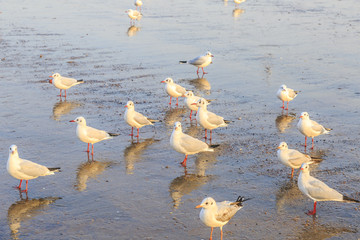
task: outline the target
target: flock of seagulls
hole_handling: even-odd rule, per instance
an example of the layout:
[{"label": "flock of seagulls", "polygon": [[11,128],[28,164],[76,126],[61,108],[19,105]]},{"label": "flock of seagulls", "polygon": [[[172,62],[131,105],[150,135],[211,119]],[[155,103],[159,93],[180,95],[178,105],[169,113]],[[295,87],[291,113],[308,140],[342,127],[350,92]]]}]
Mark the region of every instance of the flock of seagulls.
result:
[{"label": "flock of seagulls", "polygon": [[[189,117],[191,122],[193,110],[195,111],[196,121],[205,131],[205,139],[208,139],[207,130],[210,130],[210,144],[184,133],[180,122],[175,122],[170,139],[170,146],[176,151],[186,156],[180,164],[186,168],[187,156],[203,152],[213,152],[218,145],[211,145],[212,130],[222,127],[227,127],[230,122],[222,117],[208,110],[209,100],[194,95],[192,91],[188,91],[183,87],[175,83],[171,77],[160,82],[165,84],[165,90],[170,98],[169,104],[172,105],[172,98],[176,98],[176,106],[179,104],[178,97],[185,97],[184,104],[190,111]],[[360,202],[342,194],[331,188],[321,181],[310,176],[309,165],[315,163],[319,163],[322,159],[315,158],[294,149],[289,149],[286,142],[281,142],[277,148],[277,157],[281,163],[291,168],[291,179],[294,175],[294,169],[300,169],[298,180],[298,186],[302,193],[314,201],[314,209],[307,214],[312,215],[316,214],[316,206],[318,201]],[[239,196],[235,202],[226,201],[217,202],[211,197],[206,198],[195,208],[202,208],[199,215],[202,222],[211,229],[210,239],[212,239],[213,227],[219,227],[221,232],[221,240],[223,236],[222,227],[243,207],[243,203],[249,199]],[[26,179],[26,187],[24,192],[28,192],[28,180],[43,176],[51,175],[60,171],[59,167],[51,168],[20,158],[16,145],[10,145],[9,156],[7,164],[7,170],[11,176],[20,180],[20,184],[15,187],[21,190],[22,181]],[[101,141],[111,139],[119,135],[88,126],[84,117],[80,116],[70,122],[77,122],[76,135],[81,141],[88,144],[86,152],[90,153],[90,143],[92,147],[90,155],[94,155],[94,144]],[[312,138],[312,150],[314,147],[314,137],[324,134],[329,134],[331,129],[327,128],[312,120],[307,112],[302,112],[296,128],[305,136],[305,149],[308,136]],[[134,137],[134,128],[138,129],[135,137],[139,138],[139,129],[148,125],[152,125],[160,120],[151,119],[135,111],[134,102],[128,101],[125,107],[124,121],[132,128],[130,136]],[[54,73],[48,81],[60,90],[60,98],[64,89],[66,98],[66,90],[76,85],[84,83],[84,81],[66,77],[62,77],[59,73]],[[204,70],[212,61],[213,55],[209,52],[187,61],[179,61],[180,64],[189,64],[197,67],[197,75],[201,69],[203,74],[207,74]],[[287,111],[289,103],[300,93],[282,84],[275,95],[282,101],[282,108]],[[140,20],[142,16],[141,12],[142,0],[135,0],[136,10],[130,9],[126,11],[131,21]],[[233,0],[238,5],[246,0]],[[285,101],[287,104],[285,109]]]}]

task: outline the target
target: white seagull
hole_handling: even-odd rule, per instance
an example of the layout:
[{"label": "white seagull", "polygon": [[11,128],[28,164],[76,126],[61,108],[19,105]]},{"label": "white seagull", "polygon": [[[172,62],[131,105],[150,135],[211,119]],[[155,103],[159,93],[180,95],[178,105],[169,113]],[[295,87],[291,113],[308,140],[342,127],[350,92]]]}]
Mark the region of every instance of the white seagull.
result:
[{"label": "white seagull", "polygon": [[81,116],[80,116],[75,119],[76,120],[72,120],[69,122],[76,122],[77,124],[76,133],[79,139],[84,142],[89,144],[88,145],[87,151],[89,154],[89,150],[90,142],[92,146],[92,150],[91,154],[92,156],[94,152],[94,148],[93,144],[99,142],[103,140],[111,139],[115,136],[117,136],[120,134],[111,133],[105,132],[107,131],[99,130],[88,126],[87,127],[85,118]]},{"label": "white seagull", "polygon": [[220,227],[221,233],[221,240],[222,240],[223,234],[222,228],[236,213],[238,211],[243,207],[243,202],[250,200],[243,197],[239,196],[235,202],[225,201],[217,203],[213,198],[209,197],[205,198],[200,205],[196,206],[196,208],[202,208],[200,212],[199,216],[202,222],[207,226],[211,228],[210,240],[212,239],[213,227]]},{"label": "white seagull", "polygon": [[204,70],[203,68],[208,66],[208,65],[212,63],[212,58],[214,57],[209,51],[204,54],[206,55],[202,55],[195,58],[191,60],[187,61],[179,61],[180,64],[184,64],[187,63],[193,65],[198,68],[197,70],[197,74],[199,73],[199,69],[201,68],[203,72],[203,74],[207,74]]},{"label": "white seagull", "polygon": [[197,103],[201,98],[202,97],[195,96],[192,91],[187,91],[184,95],[185,98],[184,102],[186,107],[190,110],[191,110],[190,115],[190,120],[192,117],[192,111],[196,111],[196,115],[197,114],[198,108],[197,104],[193,105],[193,103]]},{"label": "white seagull", "polygon": [[[299,91],[294,91],[293,89],[289,88],[287,88],[287,86],[283,84],[284,85],[281,85],[277,92],[277,96],[283,103],[282,107],[280,107],[288,111],[288,107],[289,101],[292,101],[297,95]],[[284,102],[287,101],[287,106],[285,109]]]},{"label": "white seagull", "polygon": [[134,24],[136,19],[137,21],[141,20],[142,16],[142,15],[139,11],[131,9],[129,9],[126,11],[124,12],[127,13],[129,18],[130,18],[130,24],[132,24],[132,20],[134,20]]},{"label": "white seagull", "polygon": [[291,177],[292,179],[293,177],[294,169],[299,169],[303,163],[308,163],[312,161],[316,161],[318,162],[322,160],[322,159],[317,158],[313,158],[313,159],[308,155],[302,153],[294,149],[288,149],[288,146],[286,142],[281,142],[277,148],[277,156],[280,162],[286,166],[292,168]]},{"label": "white seagull", "polygon": [[141,7],[143,4],[141,0],[135,0],[134,4],[136,7],[137,10],[139,6],[139,8],[140,12],[141,11]]},{"label": "white seagull", "polygon": [[324,134],[329,134],[329,132],[333,129],[327,128],[326,128],[316,122],[317,121],[310,120],[309,115],[307,112],[302,112],[300,118],[300,119],[297,125],[298,130],[305,136],[305,148],[307,145],[307,137],[311,137],[312,139],[312,150],[314,147],[314,137]]},{"label": "white seagull", "polygon": [[[214,150],[213,148],[209,147],[209,145],[204,142],[182,132],[182,127],[180,122],[175,122],[173,131],[170,138],[170,144],[174,150],[180,153],[185,154],[185,159],[181,163],[185,168],[188,155],[197,154],[195,153],[210,151],[208,152],[213,152]],[[211,147],[216,147],[219,145],[214,145]]]},{"label": "white seagull", "polygon": [[21,192],[27,192],[28,190],[28,180],[34,179],[40,176],[54,175],[54,172],[59,172],[60,167],[54,168],[49,168],[31,161],[23,159],[20,158],[18,153],[17,146],[15,145],[11,145],[10,148],[9,153],[9,157],[7,163],[7,170],[8,172],[11,176],[20,180],[20,185],[15,187],[21,190],[21,185],[23,180],[26,180],[26,189]]},{"label": "white seagull", "polygon": [[178,105],[178,97],[182,97],[186,92],[186,89],[183,87],[177,84],[175,84],[172,78],[166,78],[165,80],[161,81],[161,83],[165,83],[165,89],[167,93],[170,97],[170,103],[169,101],[170,106],[171,104],[172,97],[176,97],[176,105]]},{"label": "white seagull", "polygon": [[240,6],[238,5],[240,4],[246,1],[247,0],[234,0],[235,6],[236,7]]},{"label": "white seagull", "polygon": [[197,105],[199,108],[198,112],[196,116],[196,119],[203,128],[205,128],[205,139],[207,139],[207,130],[210,130],[210,141],[212,138],[212,130],[217,128],[220,127],[224,127],[228,126],[229,121],[225,120],[224,119],[224,118],[213,113],[207,110],[207,105],[209,105],[209,103],[203,98],[201,98],[198,103],[193,103],[193,105]]},{"label": "white seagull", "polygon": [[135,111],[134,103],[132,101],[128,101],[125,107],[126,108],[127,108],[125,112],[124,118],[126,122],[126,123],[132,127],[132,130],[130,136],[133,136],[133,131],[134,127],[137,128],[137,138],[139,137],[139,129],[144,126],[149,125],[153,125],[154,122],[158,122],[158,120],[156,120],[150,119]]},{"label": "white seagull", "polygon": [[359,203],[360,201],[353,199],[343,195],[334,189],[331,188],[323,182],[309,175],[309,163],[302,163],[301,170],[298,181],[298,186],[301,192],[314,201],[314,209],[306,214],[312,215],[316,214],[316,206],[318,201],[330,201],[351,202],[355,202]]},{"label": "white seagull", "polygon": [[60,89],[60,95],[58,96],[62,97],[62,90],[65,90],[65,96],[64,96],[66,99],[66,90],[74,86],[85,82],[82,80],[77,80],[73,78],[62,77],[59,73],[55,73],[52,75],[48,77],[54,78],[49,80],[49,83],[54,85],[56,88]]}]

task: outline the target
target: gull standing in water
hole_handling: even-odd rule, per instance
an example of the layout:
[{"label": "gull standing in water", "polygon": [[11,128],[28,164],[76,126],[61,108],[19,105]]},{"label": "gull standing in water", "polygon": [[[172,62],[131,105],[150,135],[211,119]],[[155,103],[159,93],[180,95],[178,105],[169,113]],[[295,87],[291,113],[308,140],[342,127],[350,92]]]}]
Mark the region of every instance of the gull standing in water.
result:
[{"label": "gull standing in water", "polygon": [[49,83],[54,85],[56,88],[60,89],[60,93],[58,96],[62,97],[62,90],[65,90],[65,94],[64,96],[66,99],[66,90],[74,86],[85,82],[82,80],[77,80],[73,78],[62,77],[59,73],[55,73],[52,75],[48,77],[54,78],[49,80]]},{"label": "gull standing in water", "polygon": [[139,8],[140,12],[141,11],[141,7],[143,3],[142,2],[141,0],[135,0],[134,4],[136,7],[137,10],[139,6]]},{"label": "gull standing in water", "polygon": [[198,108],[197,104],[195,105],[193,105],[193,103],[197,103],[201,98],[202,97],[195,96],[192,91],[187,91],[184,95],[185,99],[184,102],[186,107],[190,110],[191,110],[190,115],[190,120],[192,117],[192,111],[196,111],[196,115],[197,114]]},{"label": "gull standing in water", "polygon": [[203,72],[203,74],[207,74],[204,70],[203,68],[208,66],[208,65],[212,63],[212,58],[214,57],[209,51],[204,54],[206,55],[202,55],[195,58],[191,60],[187,61],[179,61],[180,64],[183,64],[187,63],[192,65],[198,68],[197,70],[197,74],[199,74],[199,69],[201,68]]},{"label": "gull standing in water", "polygon": [[324,134],[329,134],[329,132],[333,129],[327,128],[326,128],[316,122],[317,121],[310,120],[309,115],[307,112],[302,112],[300,118],[300,119],[297,125],[298,130],[305,136],[305,148],[307,145],[307,137],[311,137],[312,139],[312,150],[314,147],[314,137]]},{"label": "gull standing in water", "polygon": [[203,98],[201,98],[198,103],[193,103],[193,105],[197,105],[199,108],[198,112],[196,116],[196,119],[203,128],[205,128],[205,139],[207,139],[207,130],[210,130],[210,141],[212,138],[212,130],[217,128],[220,127],[226,127],[230,121],[226,120],[222,117],[215,114],[207,110],[207,105],[209,105],[209,103]]},{"label": "gull standing in water", "polygon": [[200,212],[199,216],[202,222],[207,226],[211,227],[210,240],[212,239],[213,227],[220,227],[221,235],[221,240],[223,239],[223,233],[222,228],[236,213],[238,211],[243,207],[243,202],[250,200],[243,197],[239,196],[235,202],[225,201],[216,203],[213,198],[209,197],[205,198],[200,205],[196,206],[196,208],[202,208]]},{"label": "gull standing in water", "polygon": [[134,103],[132,101],[128,101],[125,107],[126,108],[127,108],[124,115],[124,119],[128,125],[129,125],[133,128],[132,129],[130,136],[133,136],[133,131],[134,127],[137,128],[137,134],[135,137],[139,138],[139,129],[144,126],[149,125],[153,125],[154,122],[158,122],[160,120],[156,120],[150,119],[135,111]]},{"label": "gull standing in water", "polygon": [[[283,104],[281,108],[288,110],[288,106],[290,100],[291,102],[297,95],[299,91],[294,91],[293,89],[289,88],[287,88],[287,86],[283,84],[284,85],[281,85],[277,92],[277,97],[281,100]],[[284,102],[287,101],[287,106],[285,109]]]},{"label": "gull standing in water", "polygon": [[129,9],[126,11],[124,12],[127,13],[129,18],[130,18],[130,24],[132,24],[132,20],[134,20],[134,24],[135,24],[135,20],[139,21],[140,19],[141,21],[142,15],[139,11],[131,9]]},{"label": "gull standing in water", "polygon": [[181,163],[185,168],[188,155],[197,154],[195,153],[204,152],[212,152],[215,150],[212,147],[216,147],[220,145],[214,145],[213,144],[210,148],[208,144],[182,132],[182,127],[180,122],[175,122],[173,131],[170,138],[170,144],[174,150],[180,153],[185,154],[185,159]]},{"label": "gull standing in water", "polygon": [[91,155],[93,155],[94,151],[94,146],[92,145],[103,140],[111,139],[115,136],[117,136],[120,134],[111,133],[105,132],[107,131],[100,130],[90,127],[86,125],[86,121],[84,117],[79,116],[74,120],[69,121],[72,122],[76,122],[77,124],[76,133],[79,139],[84,142],[89,144],[88,145],[87,151],[89,154],[89,149],[90,143],[92,146],[92,150]]},{"label": "gull standing in water", "polygon": [[40,176],[54,175],[54,172],[59,172],[60,167],[53,168],[49,168],[31,161],[23,159],[20,158],[18,153],[17,146],[15,145],[11,145],[10,147],[8,160],[7,163],[7,170],[10,175],[20,180],[20,185],[15,187],[21,190],[21,185],[23,180],[26,180],[26,189],[21,192],[27,192],[28,190],[28,180],[34,179]]},{"label": "gull standing in water", "polygon": [[291,168],[292,168],[291,177],[292,179],[293,177],[294,169],[299,169],[303,163],[308,163],[311,161],[315,161],[319,162],[319,161],[323,160],[318,158],[317,159],[313,159],[308,155],[302,153],[294,149],[289,149],[287,143],[285,142],[281,142],[277,148],[277,156],[281,163]]},{"label": "gull standing in water", "polygon": [[172,78],[166,78],[165,80],[161,81],[161,83],[165,83],[165,89],[167,93],[170,97],[170,103],[169,101],[170,106],[171,104],[172,97],[176,97],[176,104],[178,107],[178,97],[182,97],[186,92],[186,89],[183,87],[177,84],[175,84]]},{"label": "gull standing in water", "polygon": [[298,181],[298,186],[301,192],[314,201],[314,209],[308,212],[307,215],[312,215],[316,214],[316,206],[318,201],[330,201],[351,202],[355,202],[359,203],[360,201],[345,196],[334,189],[331,188],[323,182],[311,176],[310,177],[309,165],[311,163],[302,163],[301,170]]}]

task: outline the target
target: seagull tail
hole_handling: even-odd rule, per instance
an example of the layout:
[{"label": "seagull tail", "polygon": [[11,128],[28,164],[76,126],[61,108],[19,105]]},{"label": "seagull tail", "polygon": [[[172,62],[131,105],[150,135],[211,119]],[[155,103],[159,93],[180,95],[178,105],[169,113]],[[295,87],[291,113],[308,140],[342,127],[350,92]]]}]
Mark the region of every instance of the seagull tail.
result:
[{"label": "seagull tail", "polygon": [[54,172],[61,172],[60,168],[61,169],[60,167],[56,167],[54,168],[48,168],[49,171]]},{"label": "seagull tail", "polygon": [[326,134],[327,134],[332,130],[334,129],[330,128],[325,128],[326,132],[327,130]]},{"label": "seagull tail", "polygon": [[324,160],[320,157],[312,156],[309,157],[311,157],[311,161],[314,163],[318,163]]},{"label": "seagull tail", "polygon": [[224,122],[227,124],[231,123],[233,121],[229,120],[225,120],[224,118]]},{"label": "seagull tail", "polygon": [[112,137],[119,136],[121,134],[113,133],[107,133]]},{"label": "seagull tail", "polygon": [[242,204],[242,203],[251,199],[252,199],[254,198],[249,198],[245,199],[245,197],[239,196],[235,202],[231,203],[231,205],[236,205],[240,207],[244,206]]},{"label": "seagull tail", "polygon": [[160,122],[162,121],[160,120],[158,120],[147,118],[151,123]]},{"label": "seagull tail", "polygon": [[360,201],[349,197],[343,195],[343,201],[346,202],[355,202],[360,203]]},{"label": "seagull tail", "polygon": [[219,144],[213,144],[215,145],[210,145],[211,148],[216,148],[220,146]]},{"label": "seagull tail", "polygon": [[188,62],[186,61],[179,61],[179,64],[186,64]]},{"label": "seagull tail", "polygon": [[80,79],[82,80],[77,80],[77,83],[84,83],[84,80]]}]

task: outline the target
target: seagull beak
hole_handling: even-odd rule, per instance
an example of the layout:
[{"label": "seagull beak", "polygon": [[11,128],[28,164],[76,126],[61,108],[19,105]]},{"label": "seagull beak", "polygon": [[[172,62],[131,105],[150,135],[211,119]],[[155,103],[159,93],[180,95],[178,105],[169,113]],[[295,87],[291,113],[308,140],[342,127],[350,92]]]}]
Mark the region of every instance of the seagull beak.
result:
[{"label": "seagull beak", "polygon": [[165,81],[161,81],[161,83],[165,83]]},{"label": "seagull beak", "polygon": [[11,154],[14,154],[15,152],[16,151],[12,151]]},{"label": "seagull beak", "polygon": [[177,128],[179,127],[175,127],[175,130],[179,129]]},{"label": "seagull beak", "polygon": [[202,208],[202,206],[200,205],[198,205],[194,208]]},{"label": "seagull beak", "polygon": [[300,168],[300,170],[304,170],[304,168]]},{"label": "seagull beak", "polygon": [[49,83],[52,84],[52,79],[51,80],[50,78]]},{"label": "seagull beak", "polygon": [[300,118],[303,118],[303,116],[300,116]]},{"label": "seagull beak", "polygon": [[126,106],[125,104],[125,108],[128,108],[127,104]]},{"label": "seagull beak", "polygon": [[48,76],[51,78],[53,78],[53,76]]},{"label": "seagull beak", "polygon": [[211,57],[214,57],[214,55],[211,55]]},{"label": "seagull beak", "polygon": [[72,121],[68,121],[71,122],[75,122],[75,120],[70,120]]},{"label": "seagull beak", "polygon": [[282,147],[278,146],[277,149],[280,149]]},{"label": "seagull beak", "polygon": [[193,103],[190,105],[197,105],[197,103]]}]

